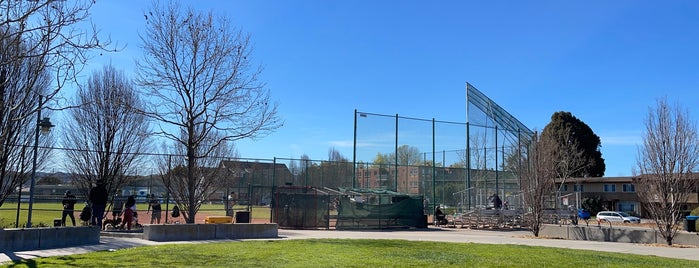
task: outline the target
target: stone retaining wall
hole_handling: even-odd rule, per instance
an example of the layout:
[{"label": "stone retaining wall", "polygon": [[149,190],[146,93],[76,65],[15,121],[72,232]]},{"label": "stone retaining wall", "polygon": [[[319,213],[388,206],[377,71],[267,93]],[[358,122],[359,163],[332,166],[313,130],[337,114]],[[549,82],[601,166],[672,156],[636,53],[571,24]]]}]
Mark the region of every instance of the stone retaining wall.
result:
[{"label": "stone retaining wall", "polygon": [[[552,225],[548,224],[543,226],[540,232],[540,236],[573,240],[607,241],[612,242],[641,243],[655,243],[666,244],[666,242],[654,229],[640,228],[634,228],[630,227],[626,228],[592,225],[588,226],[582,225],[575,226],[571,225]],[[690,245],[699,246],[699,234],[694,232],[688,232],[679,230],[673,240],[673,244]]]},{"label": "stone retaining wall", "polygon": [[143,239],[154,241],[180,241],[199,240],[222,239],[240,239],[263,238],[278,238],[278,225],[274,223],[257,224],[237,223],[235,224],[181,224],[159,225],[144,225],[143,235]]},{"label": "stone retaining wall", "polygon": [[77,246],[99,244],[100,240],[100,229],[93,227],[52,227],[50,228],[16,228],[0,229],[0,249],[10,251],[21,251],[43,249],[57,248]]}]

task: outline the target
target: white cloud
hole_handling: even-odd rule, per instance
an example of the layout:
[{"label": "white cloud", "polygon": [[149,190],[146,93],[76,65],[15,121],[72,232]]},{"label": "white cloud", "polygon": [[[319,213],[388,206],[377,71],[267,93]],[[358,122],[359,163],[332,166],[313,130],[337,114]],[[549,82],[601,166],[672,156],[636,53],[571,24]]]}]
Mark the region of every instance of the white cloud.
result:
[{"label": "white cloud", "polygon": [[642,144],[642,140],[641,136],[633,135],[619,135],[617,136],[611,135],[609,136],[601,136],[601,142],[603,147],[606,146],[631,146],[640,145]]}]

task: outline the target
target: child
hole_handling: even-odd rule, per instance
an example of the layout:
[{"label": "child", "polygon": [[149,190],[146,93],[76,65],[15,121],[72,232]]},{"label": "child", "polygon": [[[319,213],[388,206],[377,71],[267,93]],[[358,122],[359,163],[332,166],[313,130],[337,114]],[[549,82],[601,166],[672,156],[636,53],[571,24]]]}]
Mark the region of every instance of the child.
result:
[{"label": "child", "polygon": [[136,212],[136,204],[135,199],[133,196],[129,196],[125,204],[124,217],[124,221],[122,221],[126,224],[127,230],[131,230],[132,222],[134,220],[134,216]]}]

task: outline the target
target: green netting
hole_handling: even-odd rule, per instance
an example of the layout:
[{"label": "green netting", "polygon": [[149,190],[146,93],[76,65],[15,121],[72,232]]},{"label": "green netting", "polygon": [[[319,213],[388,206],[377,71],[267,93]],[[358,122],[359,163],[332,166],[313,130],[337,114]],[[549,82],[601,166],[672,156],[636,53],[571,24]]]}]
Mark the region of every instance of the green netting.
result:
[{"label": "green netting", "polygon": [[329,228],[328,223],[328,217],[330,210],[330,203],[336,196],[320,191],[312,187],[295,187],[279,187],[275,195],[275,201],[272,211],[272,221],[277,222],[280,228],[297,228],[301,229],[316,228]]},{"label": "green netting", "polygon": [[357,229],[408,228],[412,227],[417,228],[425,228],[427,223],[424,211],[424,204],[422,196],[412,196],[386,190],[353,189],[351,190],[344,190],[349,194],[340,196],[338,205],[336,229]]},{"label": "green netting", "polygon": [[326,188],[283,186],[278,188],[275,194],[275,201],[272,207],[272,222],[277,222],[280,228],[312,229],[317,228],[355,229],[410,228],[426,228],[426,217],[424,211],[423,197],[402,194],[386,190],[360,189],[343,189],[337,190]]}]

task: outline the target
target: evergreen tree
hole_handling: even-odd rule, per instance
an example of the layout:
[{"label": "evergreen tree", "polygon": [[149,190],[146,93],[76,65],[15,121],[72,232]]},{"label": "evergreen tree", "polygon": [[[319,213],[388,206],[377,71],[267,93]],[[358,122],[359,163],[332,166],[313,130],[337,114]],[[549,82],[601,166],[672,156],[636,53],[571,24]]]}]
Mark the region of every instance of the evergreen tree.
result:
[{"label": "evergreen tree", "polygon": [[544,129],[542,133],[543,137],[555,139],[561,148],[571,144],[575,145],[580,153],[582,158],[585,163],[584,167],[574,170],[570,177],[603,177],[606,168],[605,163],[600,150],[601,144],[600,138],[592,130],[589,126],[568,112],[559,111],[553,114],[550,122]]}]

